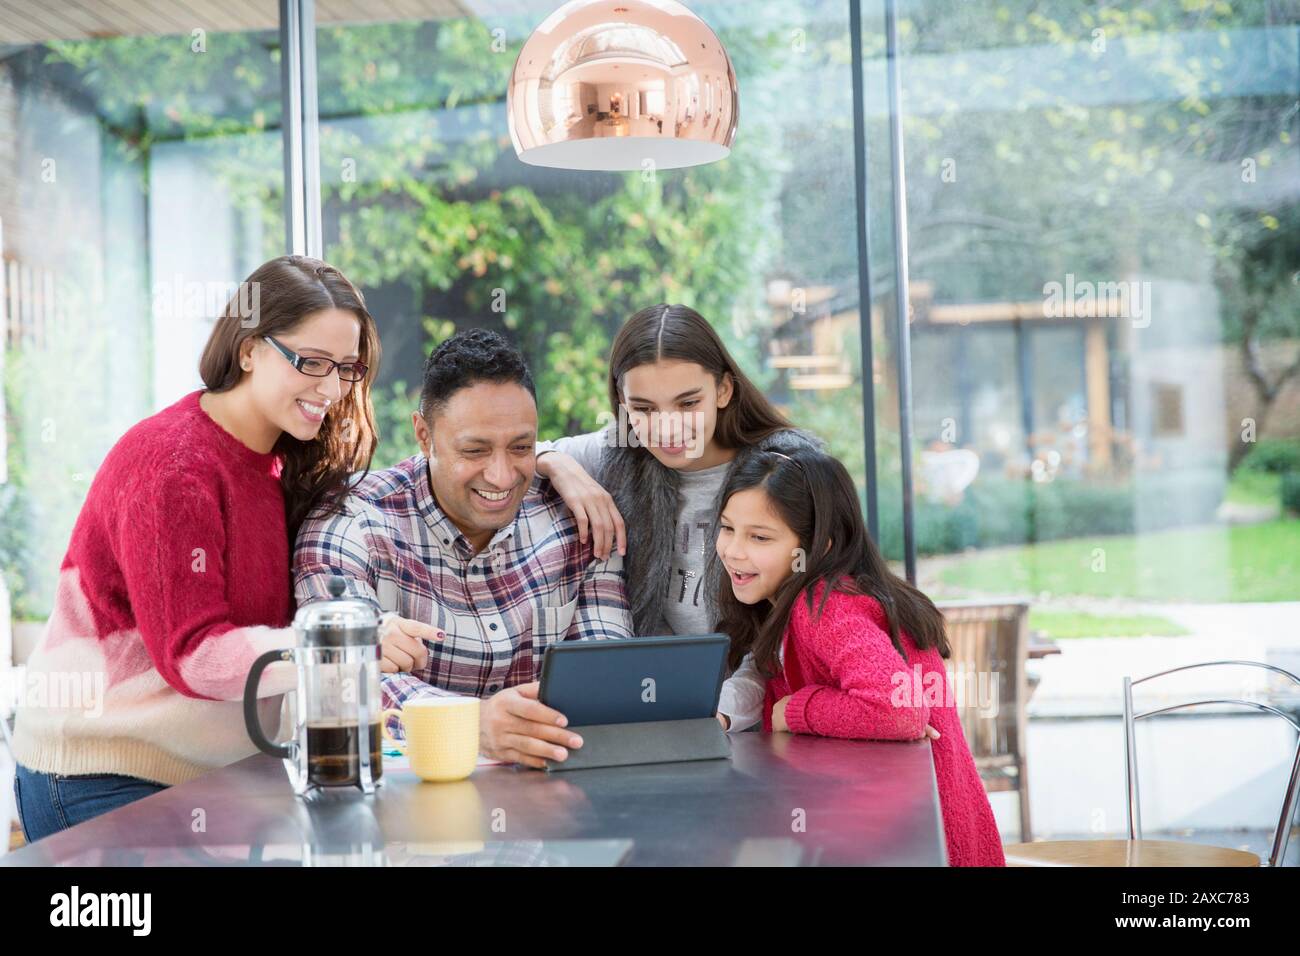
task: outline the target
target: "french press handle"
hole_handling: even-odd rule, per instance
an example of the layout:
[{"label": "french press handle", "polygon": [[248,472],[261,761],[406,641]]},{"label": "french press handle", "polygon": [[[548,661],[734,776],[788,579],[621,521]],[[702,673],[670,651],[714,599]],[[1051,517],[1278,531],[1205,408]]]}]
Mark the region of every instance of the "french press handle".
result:
[{"label": "french press handle", "polygon": [[278,661],[289,661],[293,659],[293,650],[269,650],[256,659],[247,677],[244,692],[243,709],[247,732],[253,743],[261,750],[269,755],[283,759],[293,759],[293,748],[287,744],[276,744],[267,739],[262,728],[257,707],[257,691],[262,673],[267,666]]}]

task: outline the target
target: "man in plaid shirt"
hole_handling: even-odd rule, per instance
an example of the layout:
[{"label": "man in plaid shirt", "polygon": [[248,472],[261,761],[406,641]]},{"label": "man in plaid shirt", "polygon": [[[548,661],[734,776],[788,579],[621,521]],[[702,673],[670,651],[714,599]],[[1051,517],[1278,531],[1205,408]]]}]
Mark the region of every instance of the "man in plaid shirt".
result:
[{"label": "man in plaid shirt", "polygon": [[411,416],[422,453],[360,479],[335,513],[316,512],[304,523],[297,538],[294,565],[295,595],[300,605],[326,597],[329,577],[344,576],[350,596],[370,603],[383,613],[383,704],[387,709],[421,696],[455,694],[482,697],[480,750],[488,757],[542,767],[544,757],[561,760],[582,740],[564,727],[565,717],[536,700],[542,652],[558,640],[631,638],[632,623],[622,578],[622,558],[615,552],[602,561],[593,554],[594,536],[581,542],[577,522],[556,490],[535,472],[536,407],[533,381],[521,355],[496,333],[475,329],[457,335],[437,347],[426,363],[419,411]]}]

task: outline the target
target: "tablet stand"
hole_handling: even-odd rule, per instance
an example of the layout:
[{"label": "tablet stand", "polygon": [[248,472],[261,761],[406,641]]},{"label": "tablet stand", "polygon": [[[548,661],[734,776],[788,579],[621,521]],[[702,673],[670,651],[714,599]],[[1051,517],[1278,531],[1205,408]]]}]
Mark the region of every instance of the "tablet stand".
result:
[{"label": "tablet stand", "polygon": [[714,716],[688,719],[577,726],[568,728],[583,738],[583,746],[570,752],[565,761],[546,760],[547,772],[670,762],[690,761],[730,757],[730,745],[725,732]]}]

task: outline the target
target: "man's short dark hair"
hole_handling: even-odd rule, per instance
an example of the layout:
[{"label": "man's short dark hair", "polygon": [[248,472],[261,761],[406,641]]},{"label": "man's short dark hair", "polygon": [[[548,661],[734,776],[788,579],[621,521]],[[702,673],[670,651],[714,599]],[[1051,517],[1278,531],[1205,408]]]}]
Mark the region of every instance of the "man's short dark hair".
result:
[{"label": "man's short dark hair", "polygon": [[526,389],[536,402],[536,393],[533,379],[522,354],[501,335],[491,330],[475,328],[457,333],[436,347],[425,362],[419,412],[427,419],[435,412],[440,411],[457,391],[482,382],[517,384]]}]

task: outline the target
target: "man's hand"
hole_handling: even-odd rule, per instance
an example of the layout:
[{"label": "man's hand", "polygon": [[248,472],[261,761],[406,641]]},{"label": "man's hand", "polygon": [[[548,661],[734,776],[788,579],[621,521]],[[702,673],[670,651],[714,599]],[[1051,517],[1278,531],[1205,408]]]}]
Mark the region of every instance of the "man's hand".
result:
[{"label": "man's hand", "polygon": [[383,655],[381,663],[381,673],[410,672],[427,664],[428,654],[424,641],[442,641],[446,635],[441,629],[415,620],[402,618],[392,612],[382,615],[379,628]]},{"label": "man's hand", "polygon": [[551,451],[537,457],[537,471],[549,479],[576,519],[581,543],[586,544],[590,530],[595,557],[607,560],[615,546],[620,555],[626,554],[626,531],[624,521],[611,495],[570,456],[561,452]]},{"label": "man's hand", "polygon": [[538,701],[539,682],[535,681],[506,689],[482,701],[480,720],[480,752],[491,759],[519,763],[536,768],[544,768],[546,758],[561,761],[567,759],[568,750],[583,746],[581,737],[565,729],[568,720],[562,714]]},{"label": "man's hand", "polygon": [[730,730],[730,720],[729,716],[718,711],[715,715],[722,727],[724,731]]}]

